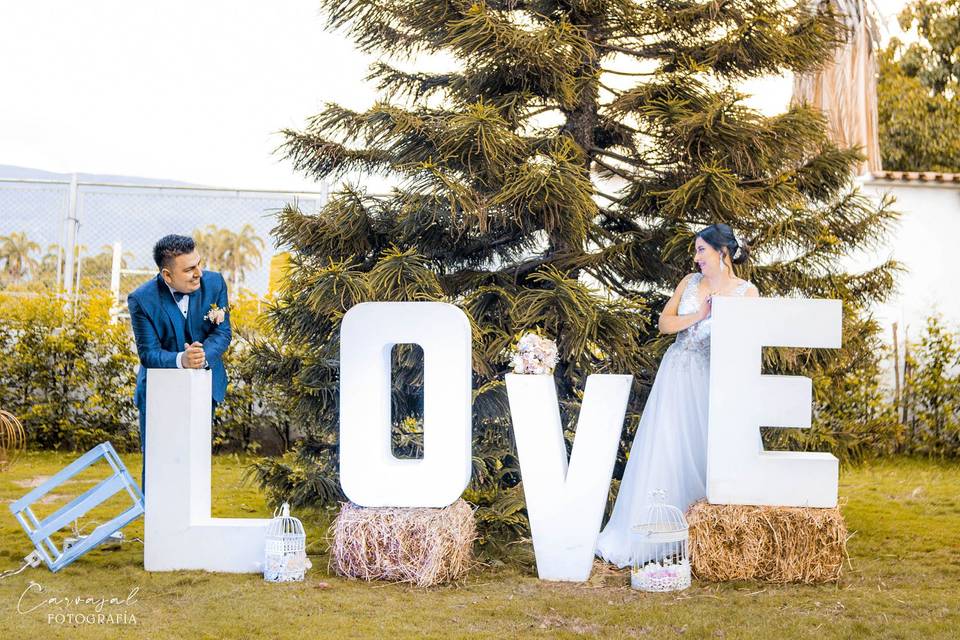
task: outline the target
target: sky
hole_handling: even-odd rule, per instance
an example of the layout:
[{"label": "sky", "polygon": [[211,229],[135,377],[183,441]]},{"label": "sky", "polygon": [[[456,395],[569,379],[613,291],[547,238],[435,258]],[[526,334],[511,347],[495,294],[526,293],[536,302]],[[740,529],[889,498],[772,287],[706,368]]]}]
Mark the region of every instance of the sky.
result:
[{"label": "sky", "polygon": [[[299,128],[329,100],[357,110],[368,107],[376,98],[374,86],[364,81],[371,58],[356,51],[345,37],[325,31],[316,0],[167,0],[158,3],[123,0],[6,0],[0,6],[0,162],[57,172],[81,172],[162,178],[216,186],[314,191],[319,186],[297,173],[274,151],[282,139],[277,132],[284,127]],[[767,78],[748,82],[749,104],[768,114],[783,111],[790,97],[789,78]],[[895,17],[905,0],[877,0],[876,9],[895,32]]]}]

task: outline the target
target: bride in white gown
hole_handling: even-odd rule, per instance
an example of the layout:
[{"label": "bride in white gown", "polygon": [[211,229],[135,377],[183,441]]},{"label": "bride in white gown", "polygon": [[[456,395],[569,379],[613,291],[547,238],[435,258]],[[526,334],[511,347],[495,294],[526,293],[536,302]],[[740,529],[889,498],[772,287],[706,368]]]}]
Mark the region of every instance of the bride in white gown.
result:
[{"label": "bride in white gown", "polygon": [[695,241],[695,259],[700,271],[687,275],[679,284],[660,316],[658,326],[662,333],[679,333],[663,357],[637,429],[611,518],[599,536],[596,554],[605,560],[622,567],[630,563],[630,530],[643,517],[644,507],[654,501],[650,494],[658,489],[666,492],[666,502],[685,512],[690,504],[705,496],[711,300],[714,296],[758,296],[755,285],[734,276],[733,265],[746,261],[748,249],[740,245],[729,225],[716,224],[699,231]]}]

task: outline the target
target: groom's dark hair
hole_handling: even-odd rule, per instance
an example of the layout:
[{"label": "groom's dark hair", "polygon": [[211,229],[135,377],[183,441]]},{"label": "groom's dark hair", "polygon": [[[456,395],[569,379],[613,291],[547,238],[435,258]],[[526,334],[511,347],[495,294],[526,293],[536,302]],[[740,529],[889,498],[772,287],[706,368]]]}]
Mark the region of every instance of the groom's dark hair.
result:
[{"label": "groom's dark hair", "polygon": [[153,256],[159,270],[170,265],[172,260],[178,256],[190,253],[195,250],[195,242],[191,237],[180,235],[172,234],[163,237],[156,243],[153,249]]}]

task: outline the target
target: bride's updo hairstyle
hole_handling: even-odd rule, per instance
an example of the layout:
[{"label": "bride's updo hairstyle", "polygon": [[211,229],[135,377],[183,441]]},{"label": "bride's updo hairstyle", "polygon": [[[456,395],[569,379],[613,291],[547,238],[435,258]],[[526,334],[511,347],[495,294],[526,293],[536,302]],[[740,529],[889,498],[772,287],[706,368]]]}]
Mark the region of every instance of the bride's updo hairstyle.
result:
[{"label": "bride's updo hairstyle", "polygon": [[740,264],[745,263],[749,255],[749,247],[744,243],[740,243],[729,225],[722,223],[718,223],[708,226],[697,233],[697,237],[701,238],[714,249],[722,252],[722,248],[726,248],[733,264]]}]

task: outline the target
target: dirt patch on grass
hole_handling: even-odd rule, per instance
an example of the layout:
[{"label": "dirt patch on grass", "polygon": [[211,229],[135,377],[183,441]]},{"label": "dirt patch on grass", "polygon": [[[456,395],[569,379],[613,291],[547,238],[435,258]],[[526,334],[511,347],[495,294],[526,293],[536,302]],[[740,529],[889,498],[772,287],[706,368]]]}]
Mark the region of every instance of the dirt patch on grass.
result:
[{"label": "dirt patch on grass", "polygon": [[543,630],[564,630],[579,635],[597,635],[601,630],[601,626],[596,624],[586,622],[578,618],[573,618],[567,617],[557,614],[549,614],[542,616],[534,616],[538,627]]},{"label": "dirt patch on grass", "polygon": [[41,484],[52,477],[48,475],[39,475],[31,478],[13,481],[13,484],[22,488],[34,488],[41,485]]}]

